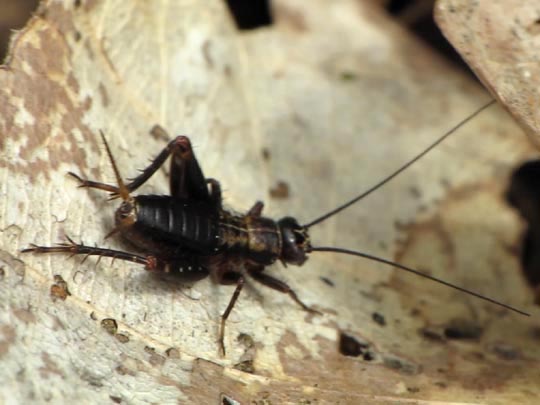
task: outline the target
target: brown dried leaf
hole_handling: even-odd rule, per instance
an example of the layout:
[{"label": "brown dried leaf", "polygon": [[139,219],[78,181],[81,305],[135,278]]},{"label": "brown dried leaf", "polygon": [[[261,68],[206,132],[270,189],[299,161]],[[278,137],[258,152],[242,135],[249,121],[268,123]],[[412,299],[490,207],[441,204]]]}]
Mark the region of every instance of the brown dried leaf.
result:
[{"label": "brown dried leaf", "polygon": [[[277,217],[293,214],[305,223],[388,175],[486,100],[486,94],[467,78],[461,77],[368,1],[275,1],[276,25],[244,34],[236,31],[220,1],[162,3],[106,1],[49,1],[14,41],[10,63],[0,73],[0,111],[2,196],[0,200],[1,259],[6,275],[0,283],[0,350],[3,399],[104,402],[111,398],[137,403],[155,402],[212,403],[224,395],[239,402],[296,403],[393,403],[412,399],[501,403],[535,399],[539,355],[531,321],[453,291],[364,260],[315,253],[302,268],[274,266],[267,271],[288,282],[305,302],[325,312],[321,317],[308,316],[287,297],[257,285],[246,289],[230,317],[226,336],[227,358],[219,358],[216,341],[220,315],[229,301],[233,288],[213,285],[208,279],[188,287],[152,278],[136,265],[119,262],[79,260],[62,256],[21,256],[18,250],[32,243],[48,245],[62,240],[64,233],[83,241],[120,248],[114,240],[101,240],[111,227],[114,207],[102,194],[78,189],[65,172],[74,171],[94,179],[112,181],[113,175],[96,133],[105,130],[124,177],[133,176],[165,143],[152,129],[158,123],[171,134],[189,133],[206,175],[220,180],[226,191],[226,205],[245,211],[257,200],[266,200],[266,214]],[[497,108],[491,108],[407,172],[366,200],[313,230],[314,244],[351,247],[396,260],[529,310],[533,299],[521,278],[515,251],[521,234],[518,218],[503,202],[502,194],[510,167],[532,151],[517,127]],[[421,330],[442,330],[457,319],[480,326],[482,334],[469,342],[425,339]],[[339,331],[345,331],[360,344],[362,357],[346,357],[338,352]],[[51,302],[48,289],[55,273],[65,280],[72,295],[65,301]],[[100,327],[100,320],[112,318],[130,341],[121,343]],[[166,193],[167,178],[160,173],[141,192]],[[287,199],[268,199],[269,190],[279,181],[288,183]],[[498,354],[502,348],[520,353],[511,360]],[[385,327],[371,319],[374,312],[384,315]]]},{"label": "brown dried leaf", "polygon": [[528,133],[536,144],[540,144],[540,57],[538,51],[540,47],[540,10],[534,2],[515,0],[508,0],[501,2],[485,0],[471,2],[467,0],[438,0],[435,16],[438,23],[445,35],[466,61],[480,79],[511,113]]}]

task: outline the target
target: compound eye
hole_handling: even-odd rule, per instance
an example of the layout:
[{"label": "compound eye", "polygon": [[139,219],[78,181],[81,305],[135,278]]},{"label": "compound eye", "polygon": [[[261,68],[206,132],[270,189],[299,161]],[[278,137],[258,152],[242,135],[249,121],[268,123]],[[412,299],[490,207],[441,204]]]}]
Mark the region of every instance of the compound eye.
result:
[{"label": "compound eye", "polygon": [[294,218],[289,217],[285,217],[278,222],[280,227],[283,239],[283,244],[281,258],[283,262],[301,266],[307,259],[306,252],[306,235],[304,230],[297,222]]},{"label": "compound eye", "polygon": [[303,245],[305,242],[305,237],[303,233],[302,232],[294,231],[293,231],[295,238],[295,244],[298,245]]}]

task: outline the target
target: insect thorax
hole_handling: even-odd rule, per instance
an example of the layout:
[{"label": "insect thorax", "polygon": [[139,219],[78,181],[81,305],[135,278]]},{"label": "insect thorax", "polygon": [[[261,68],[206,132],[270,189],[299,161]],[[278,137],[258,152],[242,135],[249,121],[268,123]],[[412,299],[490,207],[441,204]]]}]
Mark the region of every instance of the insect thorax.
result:
[{"label": "insect thorax", "polygon": [[275,221],[269,218],[263,217],[255,217],[247,215],[235,215],[222,209],[219,219],[219,227],[220,243],[222,247],[230,252],[241,254],[251,262],[265,266],[273,263],[277,260],[281,253],[282,242],[279,227]]}]

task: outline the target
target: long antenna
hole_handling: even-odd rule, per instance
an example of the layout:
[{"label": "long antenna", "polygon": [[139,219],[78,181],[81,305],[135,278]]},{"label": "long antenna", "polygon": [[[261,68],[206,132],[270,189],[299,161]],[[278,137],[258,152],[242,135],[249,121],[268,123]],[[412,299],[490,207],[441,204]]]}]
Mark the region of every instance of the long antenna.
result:
[{"label": "long antenna", "polygon": [[[104,134],[100,129],[100,134],[105,146],[108,155],[113,168],[118,186],[118,195],[126,202],[130,197],[128,188],[125,185],[122,179],[107,141]],[[113,195],[113,199],[118,197]]]},{"label": "long antenna", "polygon": [[474,118],[484,110],[486,109],[496,102],[495,100],[491,100],[486,104],[481,107],[450,129],[442,136],[416,156],[391,174],[364,192],[338,207],[302,226],[308,228],[321,222],[338,213],[359,201],[381,187],[388,182],[401,173],[425,155],[452,134],[462,126]]},{"label": "long antenna", "polygon": [[419,271],[388,260],[383,259],[375,256],[360,252],[351,250],[333,247],[313,247],[308,250],[311,252],[333,252],[355,256],[358,256],[398,268],[444,285],[491,303],[505,308],[525,316],[530,316],[530,314],[480,294],[429,275]]}]

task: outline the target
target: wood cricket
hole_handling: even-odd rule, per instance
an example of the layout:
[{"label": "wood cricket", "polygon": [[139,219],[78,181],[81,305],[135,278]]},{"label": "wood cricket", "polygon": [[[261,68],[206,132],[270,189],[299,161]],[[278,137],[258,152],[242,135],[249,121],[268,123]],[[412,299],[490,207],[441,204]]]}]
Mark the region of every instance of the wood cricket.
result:
[{"label": "wood cricket", "polygon": [[[122,202],[115,214],[115,227],[106,237],[118,233],[139,250],[138,254],[104,248],[88,246],[76,243],[68,237],[68,242],[50,247],[33,245],[22,252],[38,253],[64,253],[75,255],[110,257],[144,265],[146,271],[170,273],[195,282],[209,276],[218,284],[236,286],[228,305],[221,317],[219,344],[221,351],[225,355],[224,335],[226,322],[241,292],[247,276],[267,287],[289,295],[303,310],[318,314],[318,311],[306,305],[288,285],[265,272],[266,267],[279,261],[284,265],[303,265],[312,252],[333,252],[362,257],[392,266],[413,273],[524,315],[529,315],[520,310],[487,297],[397,263],[360,252],[336,247],[318,247],[311,244],[309,229],[352,205],[381,187],[419,159],[494,102],[493,100],[466,118],[403,166],[366,191],[327,213],[303,225],[294,218],[287,216],[278,221],[262,216],[263,203],[258,200],[246,214],[235,214],[223,208],[220,185],[216,179],[205,178],[187,136],[179,136],[172,140],[143,171],[126,185],[123,181],[109,146],[103,134],[101,135],[116,178],[116,186],[84,179],[73,173],[68,173],[79,182],[79,187],[99,189],[110,193],[110,199],[121,198]],[[131,195],[141,186],[170,158],[170,195]]]}]

